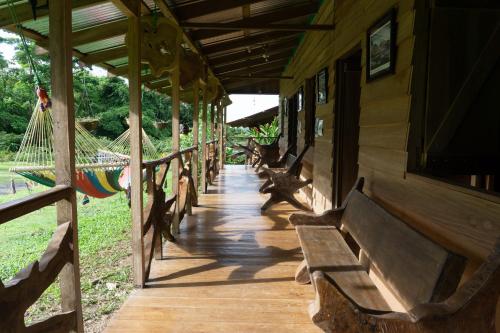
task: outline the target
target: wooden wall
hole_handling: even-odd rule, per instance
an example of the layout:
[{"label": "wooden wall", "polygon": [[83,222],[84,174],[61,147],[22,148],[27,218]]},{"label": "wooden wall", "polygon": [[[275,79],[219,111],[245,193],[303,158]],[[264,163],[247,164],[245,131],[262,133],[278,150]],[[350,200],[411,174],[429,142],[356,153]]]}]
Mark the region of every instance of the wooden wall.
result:
[{"label": "wooden wall", "polygon": [[[338,0],[325,2],[316,18],[316,23],[335,23],[336,28],[334,32],[307,33],[284,75],[292,75],[294,79],[281,81],[281,97],[290,96],[303,84],[305,79],[312,76],[328,64],[329,70],[329,103],[317,107],[316,116],[324,120],[324,136],[316,139],[315,148],[308,153],[304,176],[311,173],[314,179],[313,188],[308,194],[317,213],[331,207],[332,197],[332,161],[335,85],[335,61],[359,46],[363,49],[359,151],[359,175],[366,178],[365,192],[393,213],[436,241],[472,259],[473,266],[485,258],[493,247],[496,238],[500,236],[500,198],[416,175],[407,172],[407,147],[411,101],[411,84],[414,37],[414,0]],[[397,23],[398,21],[396,73],[366,84],[365,64],[366,54],[366,30],[393,7],[397,7]],[[303,145],[304,129],[299,138],[299,151]],[[299,119],[304,127],[304,112],[300,112]],[[282,150],[287,142],[282,142]]]}]

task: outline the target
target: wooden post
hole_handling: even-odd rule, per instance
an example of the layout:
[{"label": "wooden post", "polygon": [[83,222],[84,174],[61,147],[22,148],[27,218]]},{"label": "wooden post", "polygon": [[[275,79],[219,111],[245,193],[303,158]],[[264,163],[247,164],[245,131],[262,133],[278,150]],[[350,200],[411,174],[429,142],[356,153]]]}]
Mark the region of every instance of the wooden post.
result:
[{"label": "wooden post", "polygon": [[[222,120],[224,145],[223,145],[225,148],[225,144],[227,133],[227,127],[226,123],[227,111],[227,107],[225,104],[223,107],[223,118]],[[223,150],[222,168],[224,168],[225,163],[226,159],[226,149]]]},{"label": "wooden post", "polygon": [[[180,60],[181,46],[177,44],[176,63],[171,75],[172,93],[171,91],[172,109],[172,153],[176,153],[179,151],[180,143]],[[181,156],[171,161],[172,173],[172,191],[175,195],[179,194],[179,158],[183,158]],[[180,206],[177,204],[173,218],[172,227],[172,231],[174,234],[179,233],[179,226],[180,222],[179,217]],[[179,197],[176,202],[179,203]]]},{"label": "wooden post", "polygon": [[222,114],[223,116],[222,105],[222,101],[221,99],[217,105],[217,116],[218,124],[217,122],[218,133],[218,137],[219,143],[218,141],[219,149],[219,169],[223,169],[224,160],[223,162],[224,154],[224,149],[223,126],[223,121]]},{"label": "wooden post", "polygon": [[198,152],[199,146],[199,83],[197,79],[193,86],[193,141],[194,145],[197,149],[193,150],[193,155],[192,168],[194,187],[198,193],[198,176],[199,154],[199,150]]},{"label": "wooden post", "polygon": [[130,166],[131,180],[131,204],[132,226],[132,241],[133,273],[134,285],[138,288],[143,288],[145,281],[143,227],[143,192],[142,169],[142,119],[141,96],[141,68],[140,49],[141,45],[140,38],[140,17],[136,16],[129,16],[128,21],[128,70],[130,103],[129,116],[131,156]]},{"label": "wooden post", "polygon": [[202,121],[202,137],[201,141],[202,149],[202,166],[201,179],[202,193],[206,193],[206,186],[207,188],[206,179],[206,171],[207,149],[206,145],[207,139],[207,101],[208,103],[206,84],[203,87],[203,98]]},{"label": "wooden post", "polygon": [[51,5],[49,11],[49,31],[50,37],[49,42],[52,84],[52,106],[54,134],[55,163],[56,185],[69,185],[73,189],[66,199],[57,202],[57,225],[70,221],[72,228],[73,256],[73,264],[67,264],[60,273],[61,303],[62,311],[76,311],[77,317],[76,327],[71,331],[83,332],[83,325],[81,299],[77,210],[75,186],[76,182],[75,161],[75,123],[72,68],[72,1],[56,0]]},{"label": "wooden post", "polygon": [[214,101],[211,102],[210,117],[210,124],[211,136],[211,140],[215,140],[216,139],[215,128],[215,105]]}]

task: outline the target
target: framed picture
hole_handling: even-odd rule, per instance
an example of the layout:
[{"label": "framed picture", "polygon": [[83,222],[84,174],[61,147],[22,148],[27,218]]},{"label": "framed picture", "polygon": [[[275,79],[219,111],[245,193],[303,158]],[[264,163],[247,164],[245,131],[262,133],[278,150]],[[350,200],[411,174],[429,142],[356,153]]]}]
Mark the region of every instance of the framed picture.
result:
[{"label": "framed picture", "polygon": [[304,110],[304,91],[303,86],[301,86],[298,91],[297,94],[297,111],[299,112],[303,110]]},{"label": "framed picture", "polygon": [[282,109],[284,113],[285,116],[288,116],[288,101],[286,97],[285,96],[282,100]]},{"label": "framed picture", "polygon": [[397,31],[396,22],[396,10],[394,8],[372,26],[367,30],[367,62],[367,68],[366,70],[368,82],[385,75],[394,73],[395,69],[396,47],[396,35]]},{"label": "framed picture", "polygon": [[297,130],[298,134],[301,134],[302,132],[302,124],[300,120],[298,120],[297,125]]},{"label": "framed picture", "polygon": [[328,95],[327,97],[328,89],[328,69],[329,68],[325,67],[316,75],[316,103],[319,104],[323,104],[327,103]]},{"label": "framed picture", "polygon": [[315,137],[318,137],[323,136],[323,119],[317,118],[316,117],[315,124]]}]

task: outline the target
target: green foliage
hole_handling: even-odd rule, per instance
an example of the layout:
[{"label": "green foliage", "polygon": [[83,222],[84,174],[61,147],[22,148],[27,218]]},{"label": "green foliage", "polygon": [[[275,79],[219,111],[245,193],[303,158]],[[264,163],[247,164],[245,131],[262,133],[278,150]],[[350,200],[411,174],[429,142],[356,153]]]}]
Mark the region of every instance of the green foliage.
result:
[{"label": "green foliage", "polygon": [[271,123],[262,125],[257,129],[253,128],[250,130],[251,134],[259,143],[264,144],[268,144],[272,142],[275,138],[279,136],[280,132],[279,126],[278,119],[276,116],[273,121]]}]

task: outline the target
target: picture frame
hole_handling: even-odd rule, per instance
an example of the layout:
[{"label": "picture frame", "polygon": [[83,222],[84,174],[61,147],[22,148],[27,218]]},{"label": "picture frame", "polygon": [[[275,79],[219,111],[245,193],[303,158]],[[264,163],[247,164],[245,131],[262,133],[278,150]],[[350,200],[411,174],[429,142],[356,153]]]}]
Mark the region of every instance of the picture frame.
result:
[{"label": "picture frame", "polygon": [[315,137],[320,137],[324,135],[323,132],[323,127],[324,123],[323,119],[317,118],[315,120]]},{"label": "picture frame", "polygon": [[298,89],[297,96],[297,112],[303,111],[304,109],[304,87],[302,86]]},{"label": "picture frame", "polygon": [[316,78],[316,104],[326,104],[328,100],[328,67],[324,67],[321,71],[317,73]]},{"label": "picture frame", "polygon": [[284,113],[285,116],[288,116],[288,101],[287,97],[284,97],[282,100],[282,109]]},{"label": "picture frame", "polygon": [[366,80],[369,82],[381,77],[395,73],[396,49],[397,28],[396,17],[396,9],[393,8],[375,23],[367,30],[366,58]]}]

